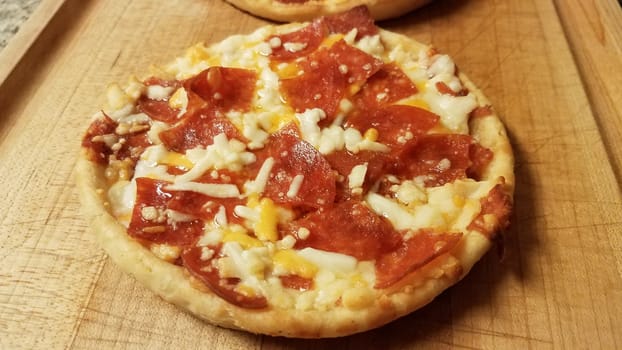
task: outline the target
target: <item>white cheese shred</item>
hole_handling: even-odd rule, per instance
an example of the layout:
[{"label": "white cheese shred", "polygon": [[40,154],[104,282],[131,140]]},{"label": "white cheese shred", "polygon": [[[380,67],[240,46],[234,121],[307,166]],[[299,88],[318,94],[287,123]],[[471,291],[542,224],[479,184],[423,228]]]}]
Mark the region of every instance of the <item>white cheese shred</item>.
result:
[{"label": "white cheese shred", "polygon": [[304,179],[304,175],[300,174],[297,174],[293,179],[286,194],[288,198],[293,198],[297,196],[302,184]]}]

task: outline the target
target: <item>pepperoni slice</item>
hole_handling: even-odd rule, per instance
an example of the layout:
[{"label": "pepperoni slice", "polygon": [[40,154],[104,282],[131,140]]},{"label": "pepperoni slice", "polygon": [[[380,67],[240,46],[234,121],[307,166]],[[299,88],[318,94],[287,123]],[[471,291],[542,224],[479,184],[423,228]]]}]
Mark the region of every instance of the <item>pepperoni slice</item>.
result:
[{"label": "pepperoni slice", "polygon": [[355,95],[354,102],[357,107],[362,110],[371,109],[376,109],[381,106],[393,103],[407,97],[411,96],[417,92],[417,88],[401,69],[394,63],[387,63],[380,70],[370,77],[357,95]]},{"label": "pepperoni slice", "polygon": [[[250,171],[251,177],[255,177],[266,159],[272,157],[274,161],[267,184],[263,194],[276,202],[306,209],[311,208],[320,208],[332,204],[335,197],[335,178],[328,161],[312,145],[296,136],[286,126],[286,129],[270,136],[265,147],[257,152],[257,160]],[[297,191],[292,183],[295,177],[302,176],[302,181]]]},{"label": "pepperoni slice", "polygon": [[346,34],[353,29],[357,29],[357,34],[356,39],[366,36],[374,35],[378,33],[378,29],[375,24],[367,6],[361,5],[344,12],[324,17],[321,20],[326,23],[331,33],[341,33]]},{"label": "pepperoni slice", "polygon": [[225,211],[229,223],[240,223],[242,220],[237,221],[234,219],[238,218],[232,214],[236,205],[244,205],[246,201],[236,198],[215,198],[200,193],[189,191],[176,191],[168,204],[169,208],[178,212],[191,215],[206,221],[214,219],[214,218],[219,211],[221,206],[225,207]]},{"label": "pepperoni slice", "polygon": [[293,223],[290,228],[294,234],[299,228],[304,227],[310,231],[309,237],[304,240],[298,240],[295,247],[299,249],[309,247],[349,255],[361,260],[372,260],[396,249],[401,244],[401,236],[388,221],[374,213],[360,201],[353,200],[339,203],[331,208],[314,212]]},{"label": "pepperoni slice", "polygon": [[[144,95],[137,100],[137,110],[146,114],[152,119],[168,123],[174,122],[177,118],[180,109],[174,109],[169,106],[168,102],[168,98],[164,100],[157,100],[151,99]],[[167,80],[156,77],[150,77],[143,81],[144,86],[157,86],[177,88],[181,87],[181,82],[176,80]]]},{"label": "pepperoni slice", "polygon": [[159,136],[163,143],[169,149],[182,153],[189,149],[199,146],[207,146],[212,144],[215,136],[224,132],[228,139],[234,138],[244,140],[243,136],[239,132],[235,126],[227,119],[215,111],[205,110],[199,113],[196,113],[185,118],[175,126],[160,133]]},{"label": "pepperoni slice", "polygon": [[[355,154],[345,150],[339,150],[331,153],[325,156],[331,166],[340,176],[337,183],[337,190],[336,201],[339,201],[352,198],[361,198],[363,194],[367,192],[370,187],[383,175],[384,175],[391,165],[391,160],[388,154],[380,152],[376,152],[364,150]],[[362,188],[363,192],[359,194],[352,194],[349,185],[348,176],[354,167],[367,163],[367,168],[364,182]]]},{"label": "pepperoni slice", "polygon": [[128,234],[135,238],[154,243],[165,243],[177,246],[184,246],[192,243],[203,233],[203,223],[199,220],[176,222],[169,222],[164,212],[167,208],[168,203],[172,197],[172,194],[163,188],[170,183],[164,181],[147,178],[137,178],[136,183],[137,187],[136,200],[128,230]]},{"label": "pepperoni slice", "polygon": [[306,278],[296,275],[282,275],[284,276],[279,276],[279,278],[283,287],[303,291],[312,289],[314,285],[314,280]]},{"label": "pepperoni slice", "polygon": [[462,234],[445,233],[439,234],[423,231],[418,233],[413,237],[403,242],[399,248],[379,258],[375,263],[376,273],[376,288],[386,288],[392,285],[408,274],[423,266],[435,258],[453,249],[460,240]]},{"label": "pepperoni slice", "polygon": [[481,106],[477,107],[470,113],[469,117],[472,118],[480,118],[488,116],[493,114],[494,113],[492,108],[489,104],[485,106]]},{"label": "pepperoni slice", "polygon": [[[509,223],[509,218],[512,207],[512,201],[509,195],[504,192],[501,184],[498,184],[492,188],[488,195],[480,200],[481,208],[481,212],[468,227],[469,230],[476,230],[484,234],[490,238],[493,238],[495,233],[499,230],[507,227]],[[496,220],[487,222],[485,216],[491,214]]]},{"label": "pepperoni slice", "polygon": [[419,176],[425,176],[424,182],[426,186],[439,186],[461,178],[470,177],[479,180],[494,155],[490,150],[476,143],[471,136],[458,134],[427,134],[406,145],[398,155],[400,161],[396,168],[397,175],[407,179]]},{"label": "pepperoni slice", "polygon": [[462,178],[466,178],[466,170],[470,166],[471,162],[469,157],[470,153],[470,147],[473,141],[472,137],[468,135],[452,134],[432,134],[422,136],[417,140],[406,146],[400,155],[401,161],[397,168],[397,175],[406,178],[412,178],[420,176],[426,176],[425,183],[426,186],[438,186]]},{"label": "pepperoni slice", "polygon": [[[117,160],[122,160],[130,158],[135,162],[140,156],[146,147],[150,145],[151,143],[147,135],[149,125],[145,123],[145,128],[138,128],[136,132],[132,132],[123,135],[119,135],[115,132],[119,124],[105,114],[98,118],[91,123],[82,141],[82,146],[87,149],[89,158],[95,162],[101,164],[108,164],[108,159],[110,155],[114,154]],[[119,144],[121,148],[112,149],[110,143],[105,141],[107,137],[112,138],[114,142]]]},{"label": "pepperoni slice", "polygon": [[424,134],[438,123],[439,118],[436,114],[414,106],[398,105],[392,105],[373,111],[358,111],[348,118],[345,125],[356,128],[363,133],[372,127],[378,131],[378,141],[385,144],[394,149],[401,147],[408,141],[414,138]]},{"label": "pepperoni slice", "polygon": [[326,113],[327,117],[323,122],[330,123],[334,118],[342,98],[348,95],[350,87],[354,87],[354,91],[381,68],[382,62],[362,51],[349,45],[341,40],[326,49],[321,49],[309,55],[305,61],[301,62],[302,74],[295,77],[281,80],[281,88],[289,104],[298,112],[303,112],[308,109],[321,108]]},{"label": "pepperoni slice", "polygon": [[[242,223],[243,220],[233,214],[236,205],[245,205],[245,200],[238,198],[215,198],[204,194],[191,191],[171,191],[172,197],[168,203],[168,208],[186,214],[192,215],[205,221],[212,220],[219,211],[221,206],[223,206],[229,223]],[[204,183],[225,184],[234,184],[241,188],[245,179],[239,174],[223,169],[213,172],[208,172],[196,180],[196,182]],[[212,176],[213,174],[218,176]]]},{"label": "pepperoni slice", "polygon": [[92,122],[82,140],[82,145],[88,152],[89,159],[99,164],[107,164],[108,156],[113,153],[104,141],[103,136],[114,134],[117,126],[116,122],[106,115],[101,116]]},{"label": "pepperoni slice", "polygon": [[177,120],[179,109],[174,109],[169,106],[168,100],[156,100],[150,99],[143,95],[137,102],[137,110],[146,114],[152,119],[168,123],[171,123]]},{"label": "pepperoni slice", "polygon": [[184,82],[184,87],[188,90],[193,92],[207,102],[208,108],[224,112],[232,110],[245,111],[250,110],[252,98],[254,94],[257,77],[255,72],[247,69],[220,67],[211,67]]},{"label": "pepperoni slice", "polygon": [[147,134],[147,130],[143,130],[143,131],[122,136],[120,136],[120,141],[121,139],[125,140],[120,149],[115,153],[117,159],[121,160],[129,158],[134,161],[138,160],[146,148],[152,144]]},{"label": "pepperoni slice", "polygon": [[216,249],[216,252],[213,257],[207,260],[201,260],[202,248],[194,246],[183,250],[181,256],[184,265],[193,276],[202,282],[214,293],[228,302],[237,306],[250,309],[261,309],[268,306],[267,299],[263,296],[247,296],[236,291],[235,288],[239,282],[239,279],[229,278],[221,278],[218,270],[213,263],[215,258],[219,256],[220,249]]},{"label": "pepperoni slice", "polygon": [[[338,63],[338,70],[346,79],[348,86],[359,87],[383,67],[384,63],[380,60],[373,57],[365,52],[347,44],[344,40],[338,40],[330,49],[327,53],[330,58]],[[358,88],[354,90],[359,91]]]},{"label": "pepperoni slice", "polygon": [[458,92],[456,92],[450,88],[447,84],[441,81],[437,82],[436,82],[435,86],[439,93],[454,96],[464,96],[469,92],[466,90],[462,90]]},{"label": "pepperoni slice", "polygon": [[319,21],[315,21],[299,30],[285,34],[272,36],[267,39],[267,42],[271,43],[278,39],[277,43],[279,43],[278,47],[273,47],[270,57],[275,60],[285,61],[300,57],[305,57],[317,49],[328,33],[328,30],[325,24]]},{"label": "pepperoni slice", "polygon": [[[294,107],[295,111],[301,113],[308,109],[317,108],[321,108],[326,113],[328,118],[332,118],[338,109],[339,102],[345,94],[346,90],[346,80],[339,71],[337,62],[333,60],[323,61],[321,65],[316,61],[305,61],[303,64],[303,74],[297,76],[293,78],[281,80],[281,88],[284,95],[289,104]],[[315,62],[313,65],[309,62]]]},{"label": "pepperoni slice", "polygon": [[479,180],[481,179],[486,168],[490,163],[494,157],[494,153],[489,149],[484,147],[477,143],[473,143],[470,148],[469,155],[471,161],[471,165],[467,170],[467,176],[474,179]]}]

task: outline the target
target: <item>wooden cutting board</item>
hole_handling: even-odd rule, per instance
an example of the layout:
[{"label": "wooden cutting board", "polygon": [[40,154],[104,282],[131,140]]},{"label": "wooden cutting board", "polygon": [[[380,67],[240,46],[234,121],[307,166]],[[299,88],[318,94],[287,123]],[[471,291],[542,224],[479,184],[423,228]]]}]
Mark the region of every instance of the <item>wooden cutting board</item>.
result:
[{"label": "wooden cutting board", "polygon": [[253,335],[209,326],[159,299],[113,265],[99,249],[82,219],[72,175],[81,135],[90,117],[103,103],[102,93],[109,82],[125,80],[132,72],[144,72],[147,64],[166,62],[194,43],[218,41],[233,33],[246,33],[266,23],[217,0],[126,1],[67,0],[59,7],[47,5],[56,14],[23,49],[14,66],[3,66],[8,75],[0,88],[0,349],[64,348],[208,348],[212,349],[421,348],[622,348],[622,196],[620,192],[622,84],[622,15],[616,1],[438,0],[420,11],[380,25],[435,45],[452,56],[458,64],[488,95],[507,125],[516,154],[517,190],[511,229],[505,235],[505,256],[501,261],[494,251],[484,257],[466,278],[423,309],[379,329],[349,337],[326,340],[294,340]]}]

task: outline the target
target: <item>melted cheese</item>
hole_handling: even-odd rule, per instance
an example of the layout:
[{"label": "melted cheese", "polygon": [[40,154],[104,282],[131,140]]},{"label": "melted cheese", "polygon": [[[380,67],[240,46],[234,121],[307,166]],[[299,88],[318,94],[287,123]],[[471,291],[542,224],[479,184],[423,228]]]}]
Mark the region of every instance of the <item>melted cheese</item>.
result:
[{"label": "melted cheese", "polygon": [[166,87],[158,85],[151,85],[146,88],[146,94],[149,99],[158,100],[162,101],[167,99],[171,94],[172,93],[174,88],[172,87]]},{"label": "melted cheese", "polygon": [[261,167],[256,177],[253,181],[247,181],[244,186],[246,194],[257,193],[262,193],[264,190],[275,162],[274,158],[269,157],[263,162]]},{"label": "melted cheese", "polygon": [[129,222],[135,202],[136,192],[136,185],[135,181],[118,181],[110,187],[107,194],[112,210],[112,214],[120,220],[125,226],[129,226]]},{"label": "melted cheese", "polygon": [[263,247],[262,242],[257,239],[250,236],[243,230],[225,230],[222,238],[222,242],[237,242],[242,248],[249,249],[255,247]]},{"label": "melted cheese", "polygon": [[381,58],[385,51],[384,45],[383,45],[379,34],[371,36],[365,36],[361,38],[358,42],[354,43],[354,46],[363,51],[377,58]]},{"label": "melted cheese", "polygon": [[356,267],[357,261],[354,257],[337,253],[324,251],[312,248],[304,248],[298,252],[299,255],[323,269],[325,270],[343,273],[350,273],[354,271]]},{"label": "melted cheese", "polygon": [[236,185],[232,184],[217,184],[209,183],[187,182],[179,182],[166,186],[165,189],[171,191],[190,191],[200,193],[211,197],[218,198],[236,198],[240,196],[240,193]]},{"label": "melted cheese", "polygon": [[204,148],[199,147],[186,151],[186,158],[195,165],[186,173],[175,178],[176,183],[191,181],[199,177],[210,169],[228,169],[234,171],[239,171],[246,165],[253,163],[256,159],[254,154],[246,151],[246,145],[238,140],[234,139],[229,140],[224,133],[214,136],[214,143]]},{"label": "melted cheese", "polygon": [[353,167],[348,177],[348,182],[349,188],[353,189],[362,187],[364,182],[368,163],[363,163],[365,164],[360,164]]},{"label": "melted cheese", "polygon": [[277,227],[278,221],[277,209],[274,203],[271,199],[267,198],[262,198],[257,208],[259,212],[259,217],[257,221],[254,225],[255,234],[259,239],[267,241],[276,241],[278,237]]},{"label": "melted cheese", "polygon": [[327,116],[324,111],[318,108],[314,108],[301,113],[296,114],[296,117],[299,122],[301,132],[303,139],[311,144],[323,154],[329,154],[335,151],[346,149],[353,153],[357,153],[363,150],[367,150],[381,152],[387,152],[390,150],[388,146],[365,137],[356,128],[346,128],[336,125],[332,125],[323,129],[317,124]]},{"label": "melted cheese", "polygon": [[[397,188],[397,193],[403,192],[398,197],[411,199],[417,202],[415,206],[407,206],[394,199],[385,197],[375,193],[371,192],[365,198],[371,209],[379,215],[386,217],[398,230],[414,230],[432,227],[439,230],[458,231],[463,231],[481,210],[479,200],[487,195],[496,182],[491,181],[457,180],[453,183],[449,183],[442,186],[423,189],[411,182],[403,184]],[[413,203],[405,200],[407,205]]]},{"label": "melted cheese", "polygon": [[287,198],[295,198],[298,194],[302,185],[304,179],[304,175],[298,174],[293,178],[291,183],[286,194]]},{"label": "melted cheese", "polygon": [[292,250],[279,250],[274,254],[273,259],[276,269],[274,274],[281,275],[294,274],[308,279],[314,278],[318,271],[318,266],[307,259],[302,255]]}]

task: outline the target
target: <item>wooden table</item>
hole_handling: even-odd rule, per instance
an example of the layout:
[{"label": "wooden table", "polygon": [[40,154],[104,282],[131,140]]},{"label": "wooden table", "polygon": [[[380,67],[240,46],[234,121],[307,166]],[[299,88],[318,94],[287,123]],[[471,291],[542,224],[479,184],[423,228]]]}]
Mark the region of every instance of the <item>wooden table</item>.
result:
[{"label": "wooden table", "polygon": [[397,20],[380,25],[430,43],[453,56],[461,68],[483,89],[505,120],[515,149],[517,180],[516,205],[511,228],[506,234],[504,260],[491,251],[465,279],[425,308],[377,330],[345,338],[314,341],[265,337],[211,327],[163,302],[114,266],[97,246],[82,218],[72,176],[81,136],[90,116],[103,103],[102,92],[108,82],[120,81],[152,62],[164,63],[197,41],[215,42],[235,32],[249,32],[265,23],[217,0],[134,1],[44,0],[34,18],[0,57],[0,285],[0,349],[63,348],[209,348],[213,349],[420,348],[595,348],[622,349],[622,194],[619,186],[622,167],[622,12],[616,1],[550,0],[438,0],[421,10]]}]

